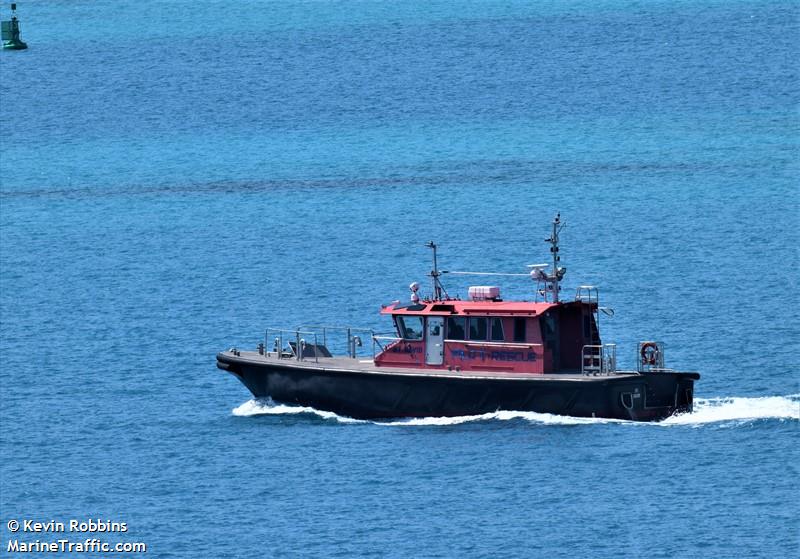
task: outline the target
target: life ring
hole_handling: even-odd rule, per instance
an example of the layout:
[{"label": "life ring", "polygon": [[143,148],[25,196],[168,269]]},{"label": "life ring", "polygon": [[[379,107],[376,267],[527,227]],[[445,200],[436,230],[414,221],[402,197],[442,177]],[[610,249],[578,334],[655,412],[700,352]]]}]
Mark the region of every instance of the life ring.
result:
[{"label": "life ring", "polygon": [[657,357],[659,353],[658,345],[654,342],[646,342],[642,344],[640,355],[642,364],[646,366],[655,366],[657,363]]}]

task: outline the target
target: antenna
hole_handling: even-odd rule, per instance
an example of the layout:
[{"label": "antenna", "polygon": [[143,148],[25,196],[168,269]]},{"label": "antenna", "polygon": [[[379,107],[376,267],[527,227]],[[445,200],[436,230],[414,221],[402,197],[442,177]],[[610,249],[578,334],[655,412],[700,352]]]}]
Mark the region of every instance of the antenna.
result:
[{"label": "antenna", "polygon": [[437,252],[437,246],[433,241],[429,241],[425,246],[432,249],[433,253],[433,269],[429,275],[433,279],[434,296],[434,300],[438,301],[442,301],[442,293],[446,293],[439,279],[441,272],[438,271]]},{"label": "antenna", "polygon": [[[551,244],[550,251],[552,253],[553,263],[552,274],[546,276],[547,281],[545,291],[551,291],[553,295],[553,302],[559,303],[559,294],[560,288],[559,283],[567,270],[558,266],[560,261],[559,248],[559,234],[565,225],[560,222],[560,211],[553,221],[552,236],[544,241]],[[533,266],[535,270],[539,266]]]}]

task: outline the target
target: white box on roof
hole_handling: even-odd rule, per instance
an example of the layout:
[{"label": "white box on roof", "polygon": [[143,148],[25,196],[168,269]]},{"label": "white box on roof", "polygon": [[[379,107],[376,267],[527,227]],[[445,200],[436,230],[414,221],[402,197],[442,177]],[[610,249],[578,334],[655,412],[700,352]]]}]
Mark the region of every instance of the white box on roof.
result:
[{"label": "white box on roof", "polygon": [[474,301],[485,300],[494,300],[500,298],[500,288],[497,286],[470,286],[468,291],[469,298]]}]

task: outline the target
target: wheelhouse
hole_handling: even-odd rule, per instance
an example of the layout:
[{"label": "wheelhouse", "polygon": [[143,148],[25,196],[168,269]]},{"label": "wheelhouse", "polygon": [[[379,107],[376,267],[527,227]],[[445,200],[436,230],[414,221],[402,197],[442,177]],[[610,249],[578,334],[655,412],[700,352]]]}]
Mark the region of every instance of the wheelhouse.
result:
[{"label": "wheelhouse", "polygon": [[475,370],[532,373],[566,373],[581,372],[584,347],[601,345],[596,316],[598,308],[596,300],[579,300],[568,302],[508,302],[496,300],[448,300],[420,301],[404,304],[396,303],[384,308],[381,313],[392,317],[397,337],[375,358],[376,365],[421,368],[442,368],[452,370]]}]

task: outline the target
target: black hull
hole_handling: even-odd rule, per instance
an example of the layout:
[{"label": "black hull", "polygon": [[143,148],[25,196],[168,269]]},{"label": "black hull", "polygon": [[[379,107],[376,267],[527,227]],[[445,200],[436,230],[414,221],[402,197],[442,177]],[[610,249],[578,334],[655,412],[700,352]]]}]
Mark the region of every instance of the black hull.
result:
[{"label": "black hull", "polygon": [[675,372],[661,372],[648,374],[622,373],[599,377],[550,375],[546,377],[490,378],[471,375],[411,374],[387,371],[345,370],[294,364],[293,360],[254,362],[228,352],[217,355],[217,367],[235,375],[256,398],[271,398],[277,402],[302,405],[360,419],[382,419],[406,417],[453,416],[478,415],[503,410],[525,411],[582,417],[593,417],[643,421],[657,421],[674,414],[692,411],[693,382],[700,377],[697,373]]}]

